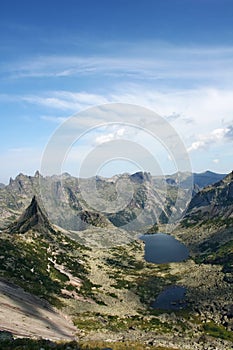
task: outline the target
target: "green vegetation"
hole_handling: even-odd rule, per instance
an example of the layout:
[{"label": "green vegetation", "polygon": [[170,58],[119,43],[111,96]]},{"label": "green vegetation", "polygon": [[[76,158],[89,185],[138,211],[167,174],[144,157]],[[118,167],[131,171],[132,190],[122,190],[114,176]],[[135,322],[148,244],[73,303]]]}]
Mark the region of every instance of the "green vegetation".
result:
[{"label": "green vegetation", "polygon": [[[113,350],[145,350],[145,345],[137,341],[132,342],[128,341],[124,341],[126,342],[116,342],[112,343],[108,342],[91,342],[83,343],[87,345],[88,349],[95,350],[101,350],[106,347],[107,348],[109,348]],[[178,350],[178,348],[163,347],[157,346],[150,346],[146,345],[146,349],[147,348],[151,350]]]},{"label": "green vegetation", "polygon": [[91,348],[84,347],[78,346],[80,345],[76,342],[62,343],[54,343],[48,340],[39,340],[24,338],[22,339],[16,339],[12,341],[1,341],[0,344],[0,348],[3,350],[42,350],[40,349],[48,350],[52,349],[59,350],[87,350]]},{"label": "green vegetation", "polygon": [[188,216],[182,220],[181,225],[181,226],[185,228],[198,227],[203,227],[206,229],[210,229],[214,227],[216,231],[216,229],[227,228],[231,228],[233,225],[233,218],[225,218],[221,216],[210,218],[208,218],[207,214],[206,216],[200,211],[198,211],[192,214],[190,217]]},{"label": "green vegetation", "polygon": [[[139,276],[135,279],[134,288],[135,293],[139,296],[141,302],[149,307],[150,307],[151,301],[155,300],[159,293],[163,290],[170,285],[176,284],[178,278],[169,274],[169,264],[160,264],[155,271],[154,269],[144,271],[144,274]],[[158,272],[162,273],[164,277],[158,276]]]},{"label": "green vegetation", "polygon": [[[1,341],[0,346],[1,350],[39,350],[43,349],[46,350],[101,350],[104,348],[110,348],[113,350],[145,350],[145,345],[138,342],[131,342],[127,341],[123,342],[99,342],[101,341],[83,342],[77,343],[76,341],[68,342],[64,343],[64,342],[57,343],[46,340],[37,340],[25,338],[20,339],[16,339],[11,341]],[[160,347],[154,346],[150,346],[149,349],[152,350],[176,350],[176,348]]]},{"label": "green vegetation", "polygon": [[[59,233],[56,234],[56,244],[51,235],[48,239],[36,232],[32,232],[24,235],[4,235],[0,237],[0,276],[8,278],[13,282],[17,284],[29,292],[45,299],[57,306],[60,306],[61,289],[65,289],[70,290],[69,278],[66,271],[82,280],[82,286],[80,292],[86,296],[91,294],[92,285],[87,276],[87,270],[79,261],[79,252],[82,248],[80,245]],[[62,266],[61,270],[56,266]]]},{"label": "green vegetation", "polygon": [[212,320],[211,322],[205,323],[203,326],[203,328],[204,332],[216,338],[220,338],[226,340],[232,341],[233,343],[233,332],[226,330],[224,326],[215,324]]},{"label": "green vegetation", "polygon": [[133,283],[125,279],[121,278],[115,278],[115,283],[111,286],[117,289],[123,289],[123,288],[127,289],[131,289],[134,285]]},{"label": "green vegetation", "polygon": [[229,241],[224,244],[221,244],[217,242],[211,242],[210,240],[205,242],[200,245],[200,249],[203,253],[197,257],[195,258],[196,262],[201,263],[208,263],[222,265],[223,267],[223,272],[228,273],[233,273],[233,240]]},{"label": "green vegetation", "polygon": [[143,276],[137,278],[135,285],[135,290],[137,295],[139,295],[140,300],[143,304],[150,305],[151,301],[155,300],[156,296],[162,291],[167,284],[167,281],[164,280],[164,278],[151,275],[147,275]]},{"label": "green vegetation", "polygon": [[55,295],[60,295],[60,290],[64,284],[65,276],[60,273],[52,266],[49,273],[47,266],[49,262],[47,252],[47,244],[42,244],[39,240],[32,243],[21,241],[19,242],[15,236],[10,239],[1,239],[0,248],[0,253],[1,257],[0,264],[0,272],[3,277],[9,278],[27,291],[44,298],[53,303],[56,301]]},{"label": "green vegetation", "polygon": [[87,313],[75,318],[74,323],[78,328],[88,332],[89,331],[95,331],[103,329],[113,332],[120,332],[129,330],[150,331],[158,331],[162,333],[166,333],[172,330],[172,325],[166,322],[161,322],[158,317],[151,317],[147,318],[142,316],[136,315],[125,317],[121,317],[114,315],[108,315],[97,313]]}]

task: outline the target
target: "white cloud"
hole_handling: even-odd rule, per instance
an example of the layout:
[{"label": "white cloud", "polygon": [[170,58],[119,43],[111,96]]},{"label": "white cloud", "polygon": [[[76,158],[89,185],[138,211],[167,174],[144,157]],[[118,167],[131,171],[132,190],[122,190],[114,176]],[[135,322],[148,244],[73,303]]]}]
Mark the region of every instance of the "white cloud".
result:
[{"label": "white cloud", "polygon": [[[128,103],[143,106],[153,110],[165,118],[172,125],[183,140],[190,152],[207,148],[217,142],[221,144],[233,139],[233,129],[228,126],[233,124],[233,47],[183,47],[150,41],[152,42],[122,43],[107,43],[105,48],[101,52],[106,52],[102,56],[94,55],[81,56],[75,55],[28,57],[27,61],[14,62],[0,66],[0,73],[4,73],[5,78],[49,78],[49,86],[54,86],[57,90],[37,92],[36,83],[32,94],[0,94],[0,102],[22,104],[33,116],[41,115],[41,119],[48,122],[61,123],[67,120],[63,115],[73,115],[89,107],[114,102]],[[128,137],[137,141],[127,131],[119,127],[119,131],[107,129],[94,135],[90,143],[95,145],[123,137]],[[90,115],[86,120],[76,119],[74,128],[84,128],[94,124],[99,119],[94,115]],[[81,86],[82,90],[67,91],[58,89],[59,86],[69,86]],[[103,122],[110,120],[106,114]],[[214,159],[216,155],[211,155],[210,162]],[[82,89],[85,83],[86,90]]]},{"label": "white cloud", "polygon": [[200,150],[198,149],[205,149],[214,144],[218,142],[225,141],[227,140],[227,136],[230,130],[229,128],[220,128],[214,130],[208,134],[206,135],[199,135],[198,140],[197,140],[191,144],[192,145],[188,148],[188,152]]},{"label": "white cloud", "polygon": [[[58,110],[63,113],[73,115],[81,111],[85,110],[89,107],[113,102],[118,103],[126,103],[140,105],[153,110],[166,119],[175,129],[187,146],[189,152],[208,147],[212,142],[219,141],[224,138],[224,141],[232,139],[232,128],[228,125],[232,125],[233,113],[233,89],[226,89],[206,88],[183,90],[170,90],[165,93],[152,88],[148,89],[137,85],[122,85],[121,87],[115,88],[115,92],[111,91],[102,95],[90,93],[83,91],[79,92],[65,91],[51,91],[46,94],[39,96],[20,96],[23,101],[33,105],[45,106],[53,111]],[[84,118],[78,118],[78,113],[75,128],[98,124],[99,116],[90,112],[90,114]],[[97,135],[97,143],[107,142],[117,137],[116,132],[112,130],[108,132],[106,131],[101,135]],[[61,122],[67,120],[63,117],[49,116],[44,116],[43,119],[48,121]],[[112,121],[108,114],[104,116],[106,122]],[[20,97],[16,96],[18,102]],[[101,107],[99,112],[101,113]]]},{"label": "white cloud", "polygon": [[105,135],[101,135],[97,137],[96,136],[95,142],[96,144],[100,144],[114,140],[114,134],[112,133],[110,133]]},{"label": "white cloud", "polygon": [[[187,124],[192,123],[200,123],[204,128],[211,123],[222,120],[226,123],[233,115],[233,89],[223,89],[207,88],[180,90],[169,90],[162,92],[154,88],[147,88],[136,85],[124,85],[107,92],[102,95],[85,92],[57,91],[52,91],[39,95],[33,95],[15,96],[15,101],[23,101],[29,104],[44,106],[53,109],[75,113],[88,107],[98,105],[114,102],[117,103],[127,103],[139,105],[152,109],[161,115],[165,116],[168,121],[176,123],[181,121]],[[11,100],[14,100],[12,95]]]},{"label": "white cloud", "polygon": [[220,160],[216,158],[217,159],[213,159],[213,163],[218,164]]},{"label": "white cloud", "polygon": [[32,104],[44,106],[54,109],[63,110],[61,111],[72,110],[79,110],[81,106],[79,103],[75,103],[70,100],[69,101],[65,99],[59,98],[57,98],[53,93],[53,96],[51,97],[37,96],[23,96],[22,99],[25,102]]},{"label": "white cloud", "polygon": [[125,135],[126,131],[126,129],[122,127],[120,128],[118,128],[114,127],[115,130],[113,132],[105,134],[104,133],[99,136],[98,135],[95,139],[95,144],[99,145],[100,144],[107,142],[113,141],[121,138]]}]

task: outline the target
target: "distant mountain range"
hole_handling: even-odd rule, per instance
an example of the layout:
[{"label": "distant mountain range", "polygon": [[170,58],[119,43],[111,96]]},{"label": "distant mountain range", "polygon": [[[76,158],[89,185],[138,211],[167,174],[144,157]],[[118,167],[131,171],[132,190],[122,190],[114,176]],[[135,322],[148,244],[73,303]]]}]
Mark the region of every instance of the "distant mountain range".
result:
[{"label": "distant mountain range", "polygon": [[169,175],[165,177],[168,184],[175,185],[180,184],[178,185],[184,188],[188,188],[189,185],[190,187],[190,182],[192,181],[196,192],[201,189],[205,187],[221,180],[226,176],[226,174],[222,174],[216,173],[209,171],[205,171],[207,172],[199,173],[185,173],[187,172],[181,173],[181,172],[173,174],[174,175]]},{"label": "distant mountain range", "polygon": [[[132,175],[128,174],[117,175],[111,178],[96,177],[87,179],[78,179],[66,173],[59,176],[48,176],[44,177],[37,171],[34,176],[28,176],[21,173],[14,179],[10,179],[9,184],[0,188],[0,229],[8,226],[18,218],[31,201],[34,196],[43,204],[51,222],[66,229],[77,231],[85,229],[89,225],[100,227],[123,227],[129,230],[145,230],[149,229],[158,223],[167,223],[172,214],[174,221],[178,220],[187,206],[191,195],[195,195],[203,186],[212,184],[224,178],[224,174],[217,174],[209,171],[200,174],[178,173],[164,177],[154,176],[146,172],[138,172]],[[123,196],[123,203],[119,202],[118,193],[119,187]],[[177,201],[178,194],[185,200]]]}]

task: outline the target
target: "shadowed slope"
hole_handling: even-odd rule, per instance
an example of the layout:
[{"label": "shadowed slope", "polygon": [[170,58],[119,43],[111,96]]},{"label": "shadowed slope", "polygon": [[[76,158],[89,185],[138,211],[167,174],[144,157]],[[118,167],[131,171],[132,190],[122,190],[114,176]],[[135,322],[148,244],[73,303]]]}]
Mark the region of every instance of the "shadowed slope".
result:
[{"label": "shadowed slope", "polygon": [[232,219],[233,215],[233,171],[225,177],[225,178],[218,182],[203,189],[198,193],[194,196],[189,205],[186,215],[183,220],[183,223],[188,224],[186,223],[197,224],[206,220],[227,219]]},{"label": "shadowed slope", "polygon": [[38,199],[34,196],[29,206],[19,218],[16,222],[9,226],[9,229],[10,233],[24,233],[30,230],[31,229],[35,229],[41,231],[39,232],[49,231],[53,230],[49,221],[46,213],[45,212],[38,203]]}]

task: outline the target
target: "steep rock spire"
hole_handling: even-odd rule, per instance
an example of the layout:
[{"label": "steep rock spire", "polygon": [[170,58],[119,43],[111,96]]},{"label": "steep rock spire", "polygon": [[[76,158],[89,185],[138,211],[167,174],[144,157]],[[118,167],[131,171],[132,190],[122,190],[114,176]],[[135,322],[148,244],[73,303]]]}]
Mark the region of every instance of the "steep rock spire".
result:
[{"label": "steep rock spire", "polygon": [[44,209],[40,206],[36,197],[37,196],[34,196],[30,204],[24,212],[18,219],[16,222],[11,225],[10,224],[9,231],[12,233],[24,233],[31,229],[36,230],[40,232],[48,231],[52,230],[52,228],[47,215]]}]

